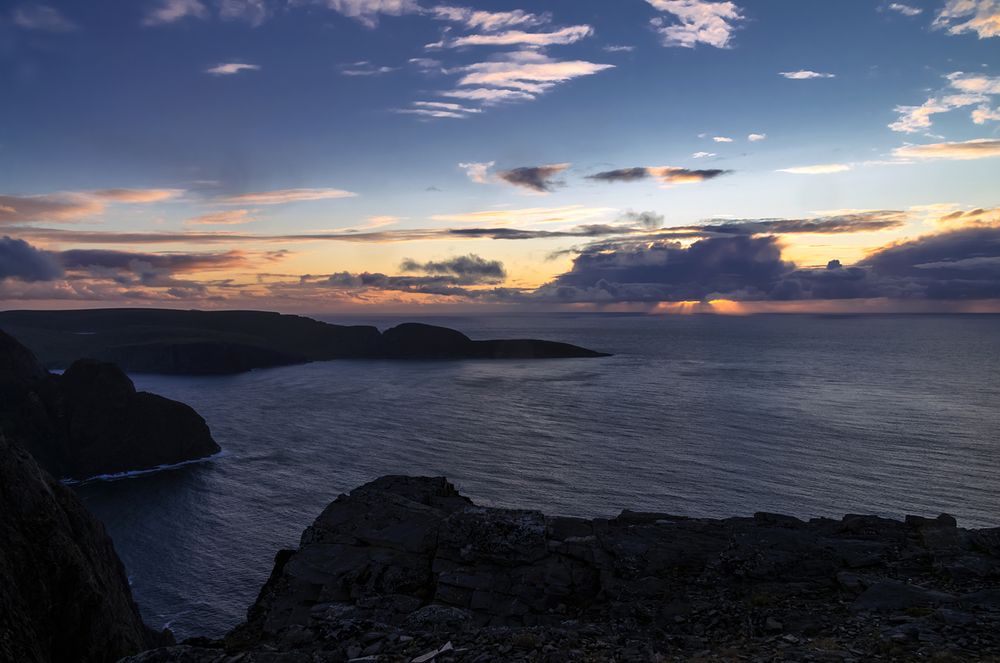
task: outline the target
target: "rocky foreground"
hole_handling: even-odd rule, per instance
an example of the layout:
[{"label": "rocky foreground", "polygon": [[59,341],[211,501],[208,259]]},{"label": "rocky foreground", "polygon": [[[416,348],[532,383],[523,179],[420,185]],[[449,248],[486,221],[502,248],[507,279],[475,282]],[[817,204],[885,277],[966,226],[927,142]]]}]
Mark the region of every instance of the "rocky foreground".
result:
[{"label": "rocky foreground", "polygon": [[337,498],[303,534],[300,549],[279,551],[273,572],[243,623],[220,641],[198,639],[128,657],[129,663],[346,661],[363,662],[611,661],[736,660],[763,661],[1000,660],[1000,528],[976,530],[959,529],[952,517],[908,517],[905,522],[860,515],[806,521],[761,512],[753,517],[712,520],[625,511],[615,519],[587,520],[476,506],[443,478],[384,477]]}]

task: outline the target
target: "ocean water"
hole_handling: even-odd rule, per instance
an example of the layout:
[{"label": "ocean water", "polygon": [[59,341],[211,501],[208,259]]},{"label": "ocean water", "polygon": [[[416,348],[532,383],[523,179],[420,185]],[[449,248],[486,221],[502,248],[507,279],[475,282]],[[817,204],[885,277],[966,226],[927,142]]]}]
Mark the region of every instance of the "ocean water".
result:
[{"label": "ocean water", "polygon": [[[341,361],[265,370],[227,377],[132,376],[139,387],[190,403],[206,418],[224,453],[211,461],[116,481],[98,481],[76,487],[89,508],[105,523],[126,566],[135,595],[148,624],[170,626],[179,637],[221,634],[240,621],[270,571],[276,550],[296,546],[300,533],[336,495],[386,473],[446,475],[479,504],[542,509],[551,514],[607,516],[629,508],[695,516],[748,515],[762,509],[807,517],[861,512],[888,515],[953,513],[964,527],[1000,526],[1000,316],[654,316],[578,315],[439,318],[430,321],[461,329],[474,338],[533,337],[571,342],[616,354],[611,358],[578,360],[427,362]],[[349,320],[387,327],[397,320]]]}]

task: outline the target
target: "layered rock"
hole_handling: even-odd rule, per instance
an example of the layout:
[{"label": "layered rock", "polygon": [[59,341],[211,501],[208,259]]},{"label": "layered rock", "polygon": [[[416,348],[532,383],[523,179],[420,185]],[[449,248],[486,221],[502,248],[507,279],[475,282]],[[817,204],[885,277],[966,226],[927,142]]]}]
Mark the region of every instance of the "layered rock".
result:
[{"label": "layered rock", "polygon": [[90,360],[77,360],[60,376],[46,372],[28,349],[0,330],[0,428],[30,451],[42,467],[56,477],[81,479],[98,475],[148,469],[207,457],[220,451],[203,418],[187,405],[145,392],[137,392],[131,380],[116,365]]},{"label": "layered rock", "polygon": [[223,374],[298,363],[339,359],[533,359],[607,356],[578,346],[532,339],[475,341],[456,330],[410,322],[382,332],[375,327],[334,325],[299,316],[257,311],[186,311],[147,309],[98,309],[67,311],[0,311],[0,326],[32,347],[47,367],[64,368],[75,358],[84,356],[118,364],[127,371],[172,374]]},{"label": "layered rock", "polygon": [[971,531],[958,528],[953,518],[908,518],[906,522],[860,515],[806,521],[762,512],[751,518],[691,519],[662,514],[625,512],[613,520],[548,517],[539,512],[477,507],[441,478],[383,477],[336,499],[303,534],[299,550],[279,552],[273,572],[243,623],[220,642],[198,641],[139,655],[132,662],[224,660],[227,655],[246,661],[653,661],[699,657],[706,660],[865,660],[940,655],[959,659],[1000,655],[1000,529]]},{"label": "layered rock", "polygon": [[86,511],[74,494],[42,470],[26,450],[10,441],[0,431],[0,621],[0,660],[21,663],[107,663],[148,648],[172,642],[168,633],[156,634],[144,625],[133,600],[123,567],[102,525]]}]

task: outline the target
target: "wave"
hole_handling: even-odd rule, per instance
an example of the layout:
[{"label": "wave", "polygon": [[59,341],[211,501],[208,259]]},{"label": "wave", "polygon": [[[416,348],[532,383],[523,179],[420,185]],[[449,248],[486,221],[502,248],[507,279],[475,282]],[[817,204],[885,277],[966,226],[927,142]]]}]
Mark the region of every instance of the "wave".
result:
[{"label": "wave", "polygon": [[177,469],[189,465],[209,462],[228,455],[224,449],[215,454],[201,458],[184,461],[178,463],[164,464],[151,468],[140,470],[126,471],[114,473],[97,475],[82,479],[63,478],[59,482],[65,485],[82,485],[99,481],[115,481],[125,479],[131,479],[150,474]]}]

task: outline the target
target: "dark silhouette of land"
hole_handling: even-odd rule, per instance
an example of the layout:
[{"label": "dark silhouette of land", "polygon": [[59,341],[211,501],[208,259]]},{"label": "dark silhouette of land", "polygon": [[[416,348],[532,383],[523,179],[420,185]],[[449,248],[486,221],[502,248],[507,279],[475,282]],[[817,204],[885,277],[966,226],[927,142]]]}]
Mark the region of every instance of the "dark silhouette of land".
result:
[{"label": "dark silhouette of land", "polygon": [[225,374],[275,366],[340,359],[537,359],[599,357],[608,355],[569,344],[530,339],[474,341],[460,332],[442,327],[413,323],[403,324],[381,333],[376,327],[333,325],[301,316],[257,311],[213,311],[150,309],[95,309],[67,311],[9,311],[0,313],[0,327],[29,347],[47,368],[64,368],[77,358],[86,357],[116,363],[126,371],[171,374]]},{"label": "dark silhouette of land", "polygon": [[31,351],[0,330],[0,430],[26,447],[42,467],[56,477],[82,479],[99,475],[149,469],[207,457],[220,451],[204,419],[188,405],[146,392],[138,392],[129,378],[114,364],[87,359],[75,361],[62,375],[51,374],[40,365]]}]

